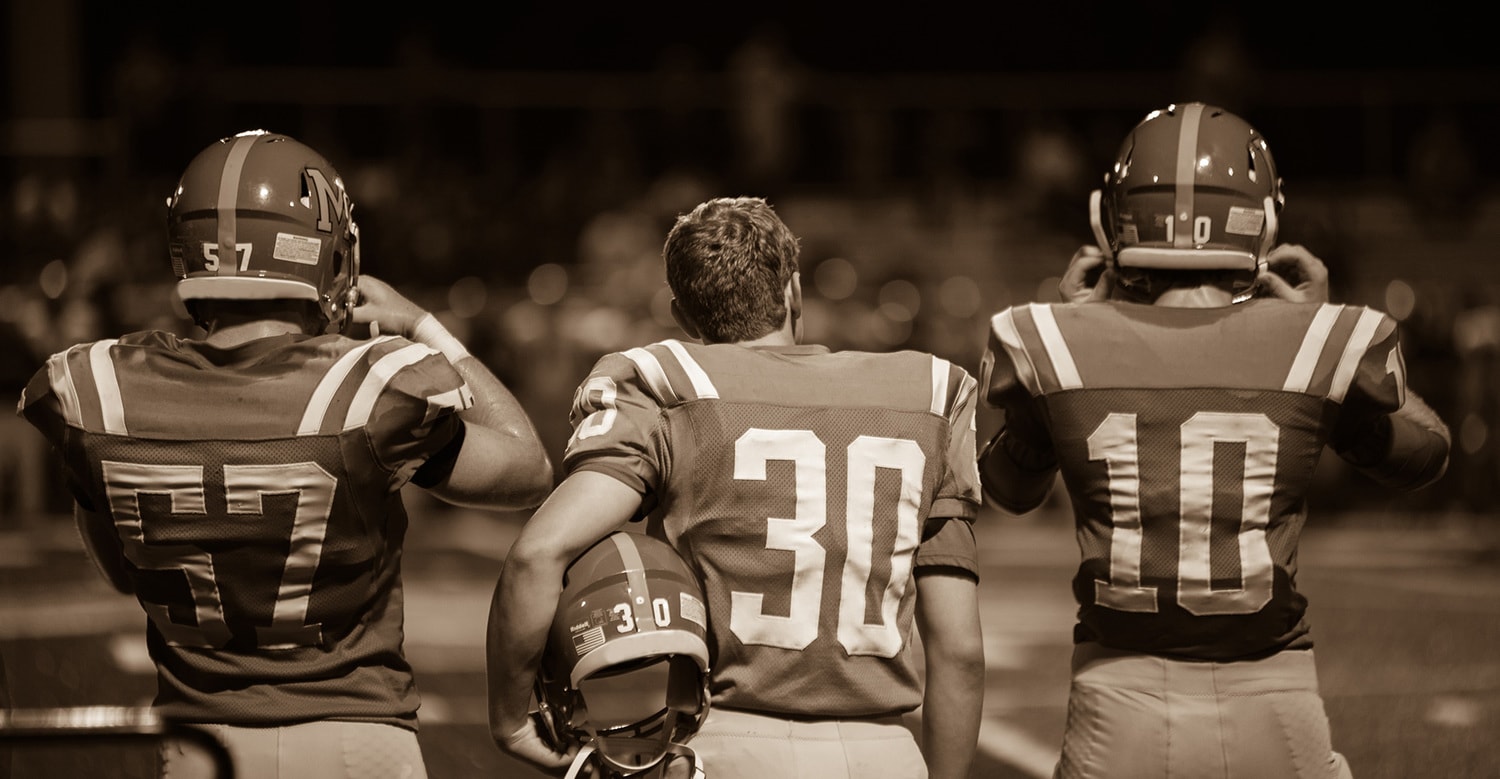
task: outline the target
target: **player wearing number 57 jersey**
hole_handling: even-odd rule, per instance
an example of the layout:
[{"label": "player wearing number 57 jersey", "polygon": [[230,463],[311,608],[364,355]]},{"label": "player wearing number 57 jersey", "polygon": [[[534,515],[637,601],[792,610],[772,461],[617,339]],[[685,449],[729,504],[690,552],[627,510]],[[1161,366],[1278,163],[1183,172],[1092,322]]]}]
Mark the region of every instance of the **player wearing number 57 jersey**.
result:
[{"label": "player wearing number 57 jersey", "polygon": [[[1058,777],[1348,777],[1344,759],[1333,751],[1317,685],[1305,599],[1297,589],[1297,548],[1318,459],[1326,445],[1382,485],[1413,490],[1437,480],[1447,463],[1448,429],[1407,386],[1396,322],[1373,308],[1325,303],[1321,262],[1298,246],[1272,250],[1281,187],[1264,141],[1242,119],[1215,107],[1189,103],[1155,112],[1134,129],[1094,206],[1100,249],[1075,255],[1075,262],[1105,267],[1101,284],[1085,302],[1013,306],[994,315],[981,377],[986,402],[1005,410],[1005,423],[980,456],[985,494],[1012,512],[1039,506],[1059,471],[1072,504],[1081,562],[1072,585],[1078,606],[1071,694]],[[1298,288],[1264,274],[1283,261],[1302,266]]]},{"label": "player wearing number 57 jersey", "polygon": [[[690,744],[709,777],[966,776],[975,747],[983,687],[972,521],[980,500],[972,434],[976,384],[965,370],[926,353],[837,352],[799,342],[801,298],[795,239],[763,200],[726,198],[706,202],[678,220],[663,249],[679,324],[701,344],[669,340],[602,357],[576,392],[563,482],[522,531],[507,560],[490,621],[492,727],[502,749],[541,766],[565,766],[568,758],[538,743],[525,711],[537,654],[553,616],[563,565],[597,539],[636,518],[676,548],[701,580],[707,602],[711,708]],[[924,744],[920,751],[900,716],[924,704]],[[926,652],[925,689],[911,648],[917,627]]]},{"label": "player wearing number 57 jersey", "polygon": [[[426,775],[415,736],[419,696],[403,647],[402,553],[408,521],[399,490],[410,481],[452,502],[495,508],[524,508],[539,503],[550,484],[550,466],[534,430],[504,386],[422,311],[378,279],[357,276],[356,235],[340,177],[317,152],[285,136],[255,132],[227,138],[195,156],[168,205],[169,235],[182,298],[206,334],[200,340],[152,330],[81,344],[53,355],[26,388],[18,410],[44,433],[62,456],[82,535],[101,572],[122,592],[134,593],[147,616],[148,651],[158,670],[157,708],[163,716],[210,726],[226,742],[239,777]],[[161,772],[168,777],[212,776],[201,755],[166,745]],[[387,335],[361,340],[336,331],[379,319]],[[236,259],[219,261],[219,246],[237,246]]]}]

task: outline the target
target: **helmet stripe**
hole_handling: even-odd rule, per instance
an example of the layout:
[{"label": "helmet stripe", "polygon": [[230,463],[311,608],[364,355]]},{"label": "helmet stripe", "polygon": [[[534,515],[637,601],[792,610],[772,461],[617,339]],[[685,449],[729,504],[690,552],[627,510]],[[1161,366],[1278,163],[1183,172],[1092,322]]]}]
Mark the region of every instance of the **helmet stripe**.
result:
[{"label": "helmet stripe", "polygon": [[253,145],[259,136],[238,136],[234,139],[227,156],[221,174],[217,204],[218,276],[235,276],[238,272],[236,211],[239,187],[245,161]]},{"label": "helmet stripe", "polygon": [[645,572],[645,564],[630,533],[614,533],[610,537],[623,563],[623,570],[626,574],[629,591],[633,596],[631,607],[634,612],[634,621],[639,633],[657,630],[651,603],[651,596]]},{"label": "helmet stripe", "polygon": [[1194,211],[1194,188],[1198,151],[1198,137],[1203,106],[1199,103],[1190,103],[1184,106],[1179,138],[1175,189],[1176,197],[1176,210],[1169,218],[1181,221],[1173,232],[1175,249],[1193,249],[1193,237],[1192,222]]}]

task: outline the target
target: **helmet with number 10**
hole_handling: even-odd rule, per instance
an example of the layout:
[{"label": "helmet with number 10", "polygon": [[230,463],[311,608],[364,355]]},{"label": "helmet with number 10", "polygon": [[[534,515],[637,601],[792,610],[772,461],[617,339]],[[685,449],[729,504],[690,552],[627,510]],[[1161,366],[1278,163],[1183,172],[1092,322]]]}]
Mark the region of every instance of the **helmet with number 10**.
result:
[{"label": "helmet with number 10", "polygon": [[[589,548],[569,565],[534,690],[544,731],[557,749],[581,745],[580,759],[593,755],[606,776],[636,776],[657,768],[671,754],[697,761],[684,743],[697,731],[709,709],[706,604],[699,579],[673,547],[657,538],[637,532],[616,531]],[[584,692],[609,691],[635,699],[636,703],[622,706],[601,696],[589,701]],[[646,685],[620,686],[611,683],[629,676],[650,680]]]},{"label": "helmet with number 10", "polygon": [[1281,180],[1264,137],[1244,119],[1222,108],[1193,101],[1150,112],[1126,137],[1101,189],[1092,193],[1090,209],[1096,239],[1108,260],[1124,268],[1259,271],[1276,239],[1278,214],[1284,203]]},{"label": "helmet with number 10", "polygon": [[222,139],[202,150],[188,165],[167,202],[168,246],[178,293],[190,310],[199,299],[296,299],[314,302],[324,318],[336,328],[356,301],[355,285],[359,271],[358,229],[352,217],[353,206],[341,176],[321,153],[285,135],[255,129]]}]

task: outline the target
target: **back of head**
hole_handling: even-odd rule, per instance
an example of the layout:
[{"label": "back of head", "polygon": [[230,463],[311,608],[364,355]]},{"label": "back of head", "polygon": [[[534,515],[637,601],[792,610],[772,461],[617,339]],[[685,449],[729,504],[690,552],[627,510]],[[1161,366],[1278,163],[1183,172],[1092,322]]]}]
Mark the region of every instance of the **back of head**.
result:
[{"label": "back of head", "polygon": [[197,320],[200,301],[309,301],[327,322],[339,326],[351,304],[358,271],[358,230],[352,218],[353,206],[341,176],[321,154],[288,136],[257,130],[223,138],[201,151],[187,166],[167,203],[168,246],[178,293]]},{"label": "back of head", "polygon": [[1127,286],[1132,278],[1172,283],[1173,274],[1158,271],[1207,271],[1212,273],[1188,275],[1188,279],[1219,278],[1232,274],[1252,282],[1276,239],[1279,212],[1283,205],[1282,185],[1268,146],[1259,132],[1241,117],[1213,105],[1195,102],[1173,105],[1151,112],[1127,134],[1100,190],[1093,192],[1090,208],[1097,243]]},{"label": "back of head", "polygon": [[710,199],[679,218],[667,236],[663,251],[668,282],[679,307],[693,319],[707,342],[730,343],[757,339],[783,325],[787,312],[783,291],[798,268],[799,241],[763,198],[741,197]]}]

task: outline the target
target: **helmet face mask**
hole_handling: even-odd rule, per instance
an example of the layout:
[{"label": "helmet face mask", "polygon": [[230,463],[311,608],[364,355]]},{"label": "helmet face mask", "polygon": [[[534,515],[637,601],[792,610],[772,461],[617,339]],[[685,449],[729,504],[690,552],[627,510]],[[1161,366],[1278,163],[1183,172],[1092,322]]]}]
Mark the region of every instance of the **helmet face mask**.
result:
[{"label": "helmet face mask", "polygon": [[[701,724],[709,709],[706,608],[700,583],[676,550],[661,540],[638,533],[617,531],[588,549],[570,564],[534,689],[544,733],[558,750],[581,744],[607,775],[630,776],[654,769],[670,755],[693,755],[684,745]],[[606,695],[628,694],[643,684],[656,690],[650,698],[611,704]],[[596,707],[591,709],[586,694],[597,695]]]},{"label": "helmet face mask", "polygon": [[316,303],[324,319],[335,328],[341,326],[350,306],[356,301],[359,266],[358,228],[353,219],[353,205],[341,176],[321,154],[288,136],[255,130],[224,138],[200,152],[187,166],[167,203],[168,248],[179,295],[191,310],[193,301],[203,299],[254,300],[307,300]]},{"label": "helmet face mask", "polygon": [[1184,103],[1153,112],[1134,127],[1123,143],[1102,188],[1091,194],[1090,211],[1096,240],[1107,258],[1117,268],[1258,272],[1276,239],[1279,212],[1283,204],[1282,183],[1265,139],[1243,119],[1221,108],[1201,103]]}]

